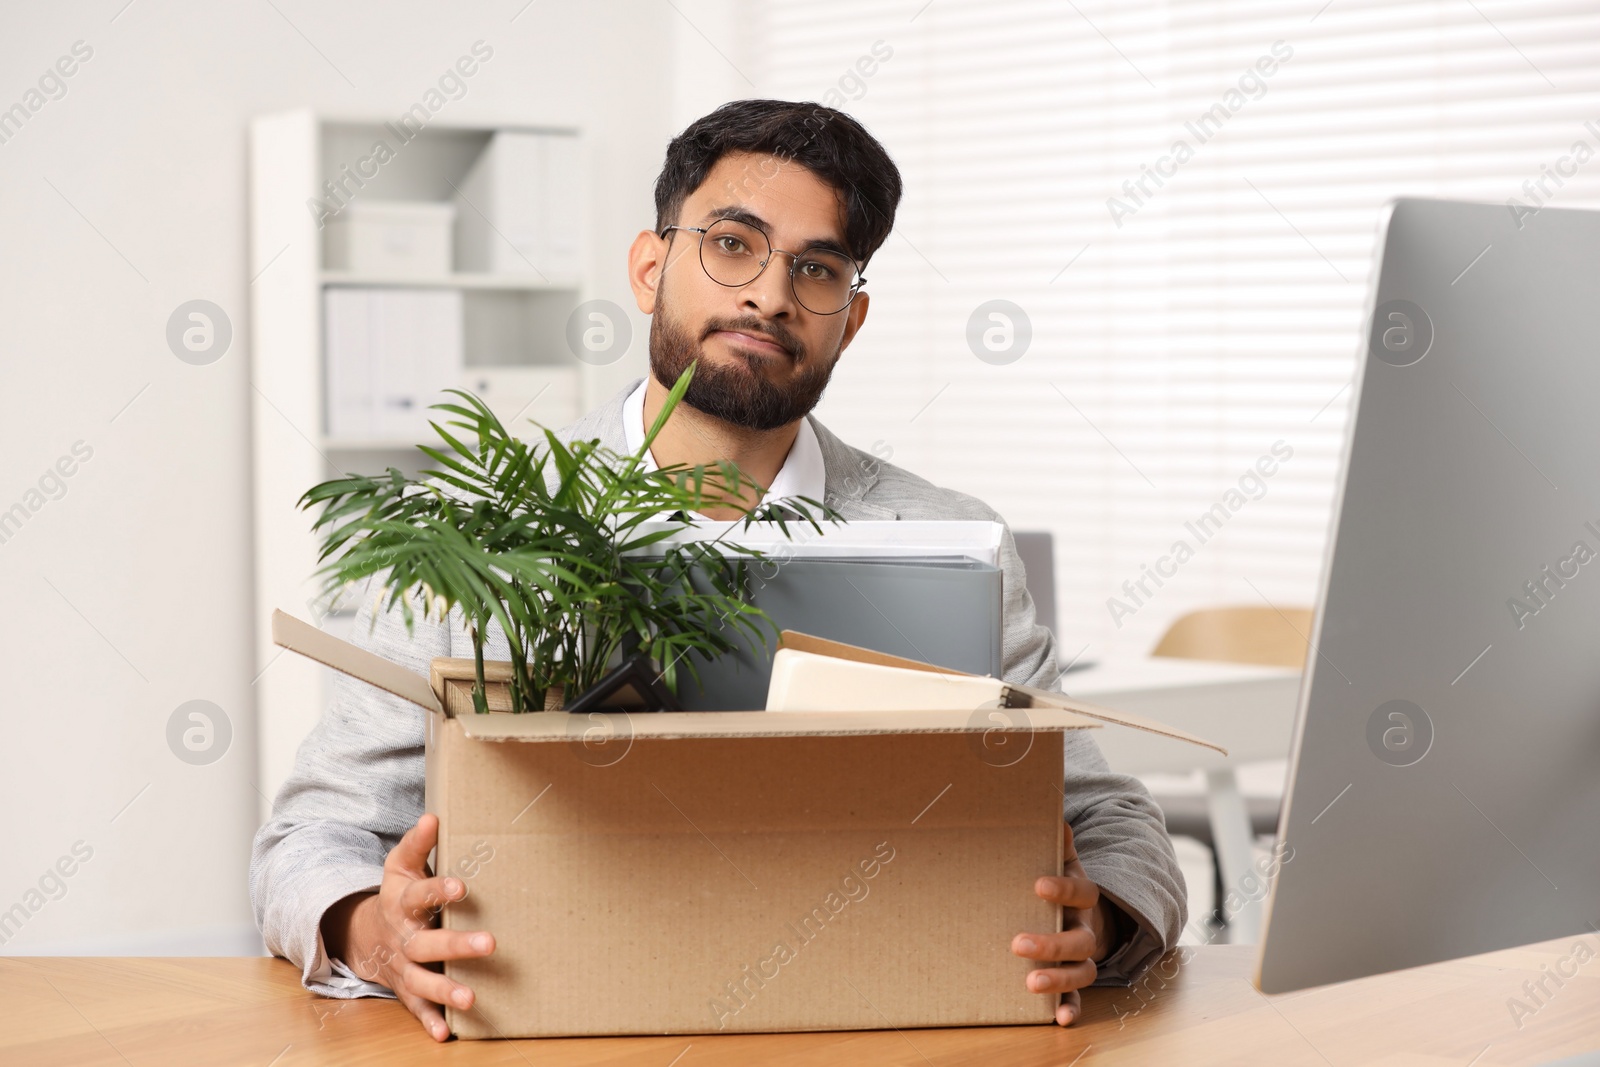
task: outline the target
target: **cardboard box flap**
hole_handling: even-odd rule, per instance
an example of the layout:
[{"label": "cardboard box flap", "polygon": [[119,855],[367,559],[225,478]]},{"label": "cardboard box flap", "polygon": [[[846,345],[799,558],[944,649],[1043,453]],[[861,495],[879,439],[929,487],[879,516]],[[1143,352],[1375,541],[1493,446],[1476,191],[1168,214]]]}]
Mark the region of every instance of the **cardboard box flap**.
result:
[{"label": "cardboard box flap", "polygon": [[1065,709],[1096,720],[1131,727],[1215,750],[1224,756],[1229,755],[1226,748],[1177,729],[1133,713],[1106,708],[1076,700],[1066,695],[1019,685],[1008,685],[1009,706],[1029,708],[1030,717],[1040,714],[1046,709]]},{"label": "cardboard box flap", "polygon": [[872,650],[791,630],[782,630],[778,647],[852,661],[936,673],[961,675],[966,673],[937,666],[924,662],[877,652]]},{"label": "cardboard box flap", "polygon": [[[1032,720],[1047,708],[1067,710],[1096,721],[1123,725],[1209,748],[1227,756],[1227,750],[1221,746],[1133,713],[1104,708],[1076,700],[1063,694],[1007,683],[1003,687],[1007,707],[1028,709]],[[875,651],[790,630],[783,630],[779,647],[863,663],[971,677],[965,673]]]},{"label": "cardboard box flap", "polygon": [[[621,729],[625,736],[667,738],[825,736],[892,733],[983,732],[997,728],[1036,731],[1095,728],[1106,722],[1127,726],[1227,753],[1223,747],[1136,714],[1099,707],[1056,693],[1008,683],[1004,688],[1007,707],[1028,709],[1024,722],[995,708],[975,707],[972,711],[676,712],[612,716],[612,729]],[[447,714],[430,681],[400,665],[336,637],[276,608],[271,617],[273,642],[442,715]],[[597,724],[599,716],[544,712],[525,714],[496,713],[458,716],[467,736],[486,741],[535,741],[582,740]],[[962,673],[785,630],[783,646],[877,664],[951,674]]]},{"label": "cardboard box flap", "polygon": [[442,707],[428,680],[400,665],[338,638],[276,608],[271,617],[272,636],[275,643],[408,700],[436,713],[442,712]]}]

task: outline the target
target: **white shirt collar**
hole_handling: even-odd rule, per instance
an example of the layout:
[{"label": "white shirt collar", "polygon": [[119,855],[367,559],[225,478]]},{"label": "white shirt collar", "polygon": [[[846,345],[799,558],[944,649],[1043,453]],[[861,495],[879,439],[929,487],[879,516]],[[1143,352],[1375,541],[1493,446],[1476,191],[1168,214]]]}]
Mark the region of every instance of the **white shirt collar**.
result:
[{"label": "white shirt collar", "polygon": [[[802,418],[794,441],[783,465],[774,478],[763,499],[802,497],[821,502],[825,492],[825,467],[819,443],[808,418]],[[644,422],[644,397],[649,380],[647,376],[624,400],[622,416],[628,452],[638,452],[644,444],[646,429]],[[646,451],[645,460],[648,470],[658,469],[653,455]]]}]

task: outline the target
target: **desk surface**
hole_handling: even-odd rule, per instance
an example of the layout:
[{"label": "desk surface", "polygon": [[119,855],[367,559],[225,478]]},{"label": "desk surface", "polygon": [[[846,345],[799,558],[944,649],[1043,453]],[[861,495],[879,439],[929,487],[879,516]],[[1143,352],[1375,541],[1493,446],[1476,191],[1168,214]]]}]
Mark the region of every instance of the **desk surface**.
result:
[{"label": "desk surface", "polygon": [[1213,685],[1284,682],[1297,685],[1302,671],[1293,668],[1165,657],[1146,656],[1142,657],[1108,659],[1063,675],[1061,681],[1062,691],[1088,699],[1108,693],[1134,692],[1179,687],[1189,689]]},{"label": "desk surface", "polygon": [[[431,1064],[606,1065],[886,1064],[920,1067],[980,1063],[993,1067],[1172,1063],[1301,1065],[1388,1064],[1470,1065],[1536,1064],[1600,1046],[1600,962],[1586,962],[1537,1008],[1521,987],[1572,954],[1575,937],[1298,993],[1264,997],[1248,983],[1255,950],[1245,946],[1204,946],[1171,953],[1134,989],[1090,989],[1084,1019],[1070,1030],[1049,1026],[798,1034],[464,1042],[434,1045],[395,1001],[329,1001],[303,991],[296,971],[284,961],[258,958],[174,959],[0,958],[0,1002],[6,1006],[0,1033],[0,1063],[124,1067],[241,1064],[277,1067]],[[1507,1002],[1515,996],[1533,1010],[1517,1023]],[[619,985],[618,996],[643,995]]]}]

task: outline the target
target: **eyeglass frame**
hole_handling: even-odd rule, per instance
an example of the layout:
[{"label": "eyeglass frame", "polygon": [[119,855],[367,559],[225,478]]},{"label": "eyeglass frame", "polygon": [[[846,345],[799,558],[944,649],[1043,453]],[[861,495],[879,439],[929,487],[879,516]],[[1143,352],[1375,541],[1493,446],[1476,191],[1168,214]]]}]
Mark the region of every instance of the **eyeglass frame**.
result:
[{"label": "eyeglass frame", "polygon": [[[806,252],[797,253],[773,247],[770,236],[763,228],[743,219],[725,216],[711,220],[707,227],[668,225],[656,234],[660,239],[667,239],[667,234],[675,230],[698,233],[699,237],[697,256],[704,274],[715,283],[728,288],[743,288],[759,279],[775,254],[782,254],[790,257],[791,263],[787,273],[791,293],[798,304],[811,314],[828,317],[842,313],[851,306],[867,280],[862,272],[863,264],[851,257],[847,257],[854,268],[857,277],[850,287],[850,295],[844,305],[832,312],[825,313],[812,311],[800,298],[794,284],[794,271],[799,260]],[[703,254],[703,238],[717,224],[724,221],[745,226],[761,234],[768,245],[768,256],[761,262],[756,274],[747,281],[739,283],[725,283],[718,280],[705,265]]]}]

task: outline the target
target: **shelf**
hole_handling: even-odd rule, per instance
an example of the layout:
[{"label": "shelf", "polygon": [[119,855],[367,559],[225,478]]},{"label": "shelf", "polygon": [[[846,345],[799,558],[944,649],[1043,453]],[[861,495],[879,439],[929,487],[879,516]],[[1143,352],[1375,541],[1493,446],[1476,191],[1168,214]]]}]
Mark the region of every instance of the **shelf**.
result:
[{"label": "shelf", "polygon": [[432,441],[395,438],[373,438],[369,439],[324,437],[319,444],[324,450],[345,451],[413,451],[421,444],[444,446],[444,442],[436,437]]},{"label": "shelf", "polygon": [[421,275],[417,276],[365,274],[342,271],[323,271],[320,276],[321,285],[329,286],[392,287],[544,292],[576,292],[581,287],[577,281],[569,279],[545,280],[536,275],[496,274],[462,272],[445,275]]},{"label": "shelf", "polygon": [[[350,298],[365,287],[383,315],[395,293],[460,302],[462,371],[445,383],[470,389],[498,412],[535,397],[510,430],[532,439],[529,415],[559,427],[581,416],[596,368],[568,353],[566,326],[592,282],[579,268],[585,257],[546,261],[530,253],[544,277],[523,261],[461,260],[497,264],[510,270],[454,270],[455,260],[439,255],[434,272],[412,277],[393,269],[355,270],[330,264],[373,261],[326,259],[325,235],[305,205],[368,153],[375,137],[391,138],[379,117],[344,116],[332,121],[304,108],[252,119],[249,144],[250,268],[275,259],[249,288],[252,467],[254,586],[259,618],[276,606],[315,617],[322,602],[320,540],[297,501],[308,488],[348,471],[377,476],[391,465],[415,476],[438,465],[416,449],[420,442],[446,447],[425,423],[381,421],[330,424],[327,297]],[[328,704],[327,671],[300,657],[282,656],[262,626],[255,640],[254,778],[268,796],[291,774],[298,747]],[[361,188],[368,201],[450,201],[497,131],[493,124],[456,127],[433,121]],[[340,612],[319,621],[343,627],[353,617]],[[563,202],[562,208],[587,221],[581,207]],[[455,416],[412,410],[442,422]],[[414,400],[445,399],[428,392]],[[383,367],[402,367],[398,355]],[[580,227],[578,249],[588,234]]]}]

